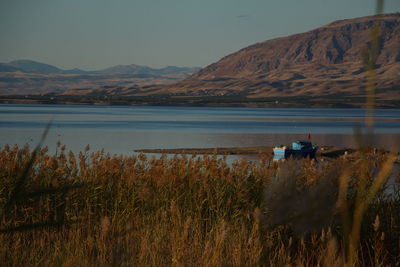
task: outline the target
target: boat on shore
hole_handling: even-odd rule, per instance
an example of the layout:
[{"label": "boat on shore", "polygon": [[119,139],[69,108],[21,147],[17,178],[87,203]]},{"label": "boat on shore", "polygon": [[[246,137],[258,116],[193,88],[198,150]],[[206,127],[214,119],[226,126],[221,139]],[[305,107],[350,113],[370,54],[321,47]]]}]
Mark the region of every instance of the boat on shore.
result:
[{"label": "boat on shore", "polygon": [[285,159],[290,158],[288,157],[299,158],[304,158],[308,157],[311,158],[315,158],[317,150],[318,150],[318,146],[313,146],[310,140],[303,141],[305,140],[302,141],[296,141],[292,143],[292,147],[291,148],[283,145],[276,146],[273,148],[274,160]]}]

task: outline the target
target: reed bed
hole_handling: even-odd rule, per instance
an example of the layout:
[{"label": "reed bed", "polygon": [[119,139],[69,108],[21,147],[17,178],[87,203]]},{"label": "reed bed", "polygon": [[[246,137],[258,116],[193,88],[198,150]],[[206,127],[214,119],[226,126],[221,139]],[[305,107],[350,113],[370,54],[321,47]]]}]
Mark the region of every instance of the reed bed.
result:
[{"label": "reed bed", "polygon": [[132,156],[111,155],[102,151],[90,152],[89,148],[77,156],[60,145],[57,153],[49,155],[46,148],[31,151],[29,147],[5,146],[0,150],[0,202],[1,211],[0,238],[0,258],[3,266],[166,266],[349,266],[353,265],[374,266],[397,266],[400,261],[400,200],[399,187],[390,195],[383,193],[384,186],[376,183],[380,179],[384,182],[390,174],[399,177],[391,171],[395,159],[392,154],[364,152],[358,157],[347,158],[343,157],[327,162],[316,162],[312,160],[293,160],[270,164],[270,158],[265,158],[256,164],[240,160],[229,166],[225,159],[214,155],[199,157],[182,155],[173,157],[148,158],[143,154]]}]

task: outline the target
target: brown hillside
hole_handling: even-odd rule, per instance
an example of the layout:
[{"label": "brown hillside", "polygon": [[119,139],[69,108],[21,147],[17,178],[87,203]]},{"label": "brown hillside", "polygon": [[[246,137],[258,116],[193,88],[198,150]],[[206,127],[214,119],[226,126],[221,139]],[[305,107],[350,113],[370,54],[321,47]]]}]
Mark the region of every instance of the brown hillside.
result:
[{"label": "brown hillside", "polygon": [[[130,95],[168,94],[175,95],[240,95],[254,98],[276,96],[297,96],[302,95],[323,96],[336,94],[358,96],[363,96],[365,92],[366,73],[363,67],[362,52],[370,43],[371,35],[371,29],[378,20],[378,16],[369,16],[360,18],[337,21],[307,32],[257,43],[225,57],[201,70],[184,80],[171,85],[139,87],[135,86],[119,89],[119,94]],[[382,99],[399,99],[400,95],[397,91],[400,86],[400,13],[383,15],[379,17],[380,29],[381,34],[379,56],[377,62],[377,95]]]}]

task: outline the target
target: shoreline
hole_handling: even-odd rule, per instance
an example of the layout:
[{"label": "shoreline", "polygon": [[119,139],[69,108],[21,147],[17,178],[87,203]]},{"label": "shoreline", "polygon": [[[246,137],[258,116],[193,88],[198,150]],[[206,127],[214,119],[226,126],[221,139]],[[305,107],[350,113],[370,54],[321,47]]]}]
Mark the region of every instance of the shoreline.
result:
[{"label": "shoreline", "polygon": [[[274,157],[272,149],[274,147],[268,146],[259,146],[257,147],[238,147],[216,148],[188,148],[166,149],[142,149],[134,150],[135,153],[167,155],[180,155],[204,156],[208,155],[229,156],[247,156],[254,157],[259,156],[259,159],[267,157],[268,158]],[[319,149],[317,150],[316,159],[321,158],[327,160],[333,160],[341,157],[345,157],[351,160],[353,160],[360,156],[362,152],[360,148],[356,149],[347,147],[331,146],[319,146]],[[390,153],[390,151],[383,149],[371,148],[374,154],[378,155],[382,155]],[[400,164],[400,151],[394,152],[397,157],[394,162],[396,165]]]},{"label": "shoreline", "polygon": [[[215,148],[187,148],[165,149],[142,149],[134,150],[134,152],[139,153],[169,154],[184,155],[244,155],[264,155],[269,157],[273,157],[272,146],[257,146],[253,147],[237,147]],[[344,155],[348,155],[358,151],[358,150],[350,148],[334,146],[320,146],[317,152],[317,156],[332,158],[338,157]]]},{"label": "shoreline", "polygon": [[[232,107],[277,108],[337,108],[362,109],[366,108],[365,99],[359,101],[349,102],[342,99],[335,100],[327,99],[305,99],[296,97],[252,99],[250,98],[197,98],[193,97],[181,98],[175,98],[167,96],[147,97],[121,97],[114,99],[105,100],[101,97],[71,96],[61,96],[9,95],[0,95],[0,104],[29,104],[52,105],[82,105],[105,106],[168,106],[191,107]],[[399,109],[399,102],[378,101],[374,108],[385,109]]]}]

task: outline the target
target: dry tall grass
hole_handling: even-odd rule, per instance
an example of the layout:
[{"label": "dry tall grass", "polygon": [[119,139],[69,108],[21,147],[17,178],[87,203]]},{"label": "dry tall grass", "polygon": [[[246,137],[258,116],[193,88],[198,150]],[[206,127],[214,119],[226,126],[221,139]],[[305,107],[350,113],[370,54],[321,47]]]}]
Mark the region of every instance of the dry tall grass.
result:
[{"label": "dry tall grass", "polygon": [[[228,166],[225,160],[212,155],[201,158],[187,156],[148,158],[144,155],[134,156],[112,156],[101,151],[92,153],[82,152],[77,157],[60,146],[56,155],[48,155],[45,149],[39,150],[27,172],[26,168],[33,156],[28,147],[21,148],[5,146],[0,152],[0,200],[1,214],[0,257],[4,266],[36,266],[40,265],[87,266],[129,265],[152,266],[172,265],[177,266],[285,266],[337,266],[349,264],[380,266],[394,266],[400,262],[400,190],[389,198],[378,191],[363,209],[362,220],[357,219],[358,195],[374,188],[377,173],[382,173],[391,157],[383,154],[365,154],[366,160],[340,158],[330,162],[318,163],[308,160],[291,160],[269,166],[264,161],[258,164],[241,161]],[[349,242],[357,242],[357,256],[349,262],[347,253]],[[357,223],[359,240],[348,239]],[[347,181],[343,181],[340,169],[345,169]],[[25,172],[26,176],[22,183],[20,177]],[[20,189],[13,195],[16,185]],[[350,224],[342,224],[343,220],[348,220]]]}]

